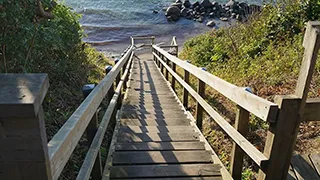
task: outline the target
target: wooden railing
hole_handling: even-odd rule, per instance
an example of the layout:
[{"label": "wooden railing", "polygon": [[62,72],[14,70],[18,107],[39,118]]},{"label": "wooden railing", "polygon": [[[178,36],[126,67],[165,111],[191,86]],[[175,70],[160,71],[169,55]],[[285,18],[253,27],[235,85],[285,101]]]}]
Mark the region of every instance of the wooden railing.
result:
[{"label": "wooden railing", "polygon": [[[178,81],[183,87],[182,103],[188,109],[188,98],[190,94],[196,101],[196,125],[202,130],[203,113],[207,112],[234,142],[230,173],[234,179],[241,179],[244,152],[260,167],[259,179],[267,179],[271,180],[286,179],[291,156],[301,121],[320,121],[319,113],[320,103],[319,99],[307,99],[308,92],[320,45],[320,22],[310,22],[307,27],[304,43],[305,51],[295,94],[287,96],[277,96],[274,104],[247,91],[242,87],[235,86],[195,66],[172,55],[154,44],[155,37],[132,37],[132,43],[117,63],[100,83],[96,86],[53,138],[47,143],[43,110],[41,105],[49,86],[48,76],[44,74],[10,74],[0,75],[0,92],[0,179],[28,179],[41,180],[58,179],[83,134],[86,133],[90,147],[78,174],[77,179],[100,179],[102,174],[100,151],[101,144],[108,124],[116,119],[116,114],[121,105],[122,97],[122,91],[126,89],[126,85],[134,54],[135,40],[152,40],[151,44],[146,46],[152,47],[152,52],[156,63],[168,81],[171,73],[171,85],[174,91]],[[204,99],[206,86],[211,87],[238,105],[235,127],[233,127]],[[248,131],[249,115],[250,113],[269,123],[268,133],[264,153],[255,148],[246,138]],[[101,103],[106,98],[110,102],[99,126],[97,120],[97,112]],[[193,89],[190,84],[190,74],[198,79],[197,91]],[[183,77],[177,74],[177,66],[183,69],[184,73]],[[172,45],[177,46],[175,38]],[[229,175],[222,176],[227,179]]]},{"label": "wooden railing", "polygon": [[[306,99],[316,59],[320,44],[319,26],[319,22],[310,22],[308,25],[304,43],[305,49],[305,53],[295,94],[290,96],[277,96],[276,103],[272,103],[245,90],[245,88],[236,86],[225,81],[197,67],[170,54],[158,46],[153,45],[153,54],[155,62],[168,81],[171,73],[171,85],[174,90],[176,80],[183,88],[182,104],[188,109],[188,96],[191,95],[195,100],[197,104],[195,117],[197,126],[202,130],[203,116],[204,111],[215,121],[234,142],[232,153],[230,172],[234,179],[241,179],[244,152],[260,167],[259,179],[268,179],[272,180],[279,179],[286,179],[291,156],[299,127],[299,123],[303,120],[307,121],[320,119],[319,113],[320,103],[317,98],[306,101]],[[238,105],[238,109],[234,128],[212,107],[208,104],[204,98],[205,94],[205,86],[209,86],[217,91]],[[269,128],[264,153],[261,152],[245,138],[248,132],[249,118],[250,112],[269,124]],[[189,83],[190,73],[198,80],[197,91],[192,88]],[[183,69],[184,73],[183,77],[179,76],[176,71],[176,65]]]}]

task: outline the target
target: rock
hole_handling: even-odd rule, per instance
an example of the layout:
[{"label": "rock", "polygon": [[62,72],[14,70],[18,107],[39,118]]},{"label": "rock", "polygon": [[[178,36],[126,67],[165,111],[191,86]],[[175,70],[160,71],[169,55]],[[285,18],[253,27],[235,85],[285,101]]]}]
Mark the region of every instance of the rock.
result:
[{"label": "rock", "polygon": [[170,16],[170,20],[171,18],[174,22],[175,21],[179,20],[180,16],[180,9],[176,6],[170,6],[167,10],[165,14],[166,18],[167,16],[168,21],[169,19],[168,17]]},{"label": "rock", "polygon": [[215,12],[211,12],[209,15],[210,18],[212,18],[216,17],[216,13]]},{"label": "rock", "polygon": [[233,8],[234,4],[235,6],[235,1],[234,0],[230,0],[227,4],[224,5],[227,7]]},{"label": "rock", "polygon": [[200,13],[201,11],[201,13],[206,11],[207,10],[203,7],[202,6],[199,10]]},{"label": "rock", "polygon": [[223,21],[227,21],[230,20],[226,17],[221,17],[220,20]]},{"label": "rock", "polygon": [[182,3],[180,2],[181,3],[177,2],[179,3],[176,2],[174,3],[173,3],[169,6],[175,6],[179,8],[180,9],[182,9]]},{"label": "rock", "polygon": [[156,14],[159,12],[157,10],[153,10],[153,13]]},{"label": "rock", "polygon": [[231,16],[232,19],[235,19],[237,15],[236,13],[232,13]]},{"label": "rock", "polygon": [[189,0],[185,0],[183,4],[184,7],[186,8],[190,8],[191,6],[191,4]]},{"label": "rock", "polygon": [[217,24],[213,21],[210,21],[205,25],[209,27],[213,27]]},{"label": "rock", "polygon": [[219,4],[218,2],[214,2],[212,3],[213,7],[214,7],[218,8]]},{"label": "rock", "polygon": [[201,23],[204,21],[204,17],[200,17],[196,20]]},{"label": "rock", "polygon": [[200,4],[197,0],[196,2],[192,4],[192,7],[193,9],[200,6]]},{"label": "rock", "polygon": [[180,0],[176,0],[175,3],[182,3],[182,1]]},{"label": "rock", "polygon": [[211,0],[201,0],[203,1],[199,4],[206,9],[208,8],[212,8],[213,6],[213,4],[209,1]]},{"label": "rock", "polygon": [[186,8],[184,8],[180,11],[180,15],[183,17],[187,17],[189,12],[190,11]]}]

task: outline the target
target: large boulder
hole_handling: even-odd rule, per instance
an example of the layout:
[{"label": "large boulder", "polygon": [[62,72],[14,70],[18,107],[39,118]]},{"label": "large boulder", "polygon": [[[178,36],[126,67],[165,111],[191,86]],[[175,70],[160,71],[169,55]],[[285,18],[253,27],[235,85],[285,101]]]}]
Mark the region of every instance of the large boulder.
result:
[{"label": "large boulder", "polygon": [[175,6],[179,8],[181,11],[182,7],[182,2],[177,2],[173,3],[169,6]]},{"label": "large boulder", "polygon": [[180,13],[181,16],[183,17],[187,17],[189,12],[190,11],[186,8],[183,8]]},{"label": "large boulder", "polygon": [[167,10],[165,14],[165,15],[169,21],[171,20],[175,21],[179,20],[180,16],[180,9],[176,6],[170,6]]},{"label": "large boulder", "polygon": [[185,0],[183,4],[185,8],[190,8],[191,6],[191,4],[189,0]]},{"label": "large boulder", "polygon": [[208,8],[212,8],[213,6],[213,4],[209,1],[211,0],[202,0],[200,4],[201,6],[207,9]]},{"label": "large boulder", "polygon": [[213,21],[208,21],[210,22],[207,22],[206,26],[211,27],[213,27],[217,24]]},{"label": "large boulder", "polygon": [[197,0],[196,2],[192,4],[192,7],[193,9],[200,6],[200,4]]}]

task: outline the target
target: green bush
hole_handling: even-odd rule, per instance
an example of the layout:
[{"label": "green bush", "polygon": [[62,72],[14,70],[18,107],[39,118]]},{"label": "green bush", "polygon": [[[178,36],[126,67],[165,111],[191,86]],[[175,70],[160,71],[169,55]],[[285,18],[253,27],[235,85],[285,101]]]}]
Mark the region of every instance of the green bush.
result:
[{"label": "green bush", "polygon": [[79,21],[80,16],[70,10],[67,6],[48,0],[42,0],[43,9],[53,14],[53,18],[45,18],[37,13],[39,9],[35,0],[0,0],[0,73],[48,73],[51,85],[44,104],[46,115],[48,136],[52,137],[68,117],[82,101],[81,92],[81,86],[86,83],[97,83],[103,76],[102,67],[106,65],[107,61],[102,54],[98,53],[88,45],[82,42],[83,32],[80,26]]}]

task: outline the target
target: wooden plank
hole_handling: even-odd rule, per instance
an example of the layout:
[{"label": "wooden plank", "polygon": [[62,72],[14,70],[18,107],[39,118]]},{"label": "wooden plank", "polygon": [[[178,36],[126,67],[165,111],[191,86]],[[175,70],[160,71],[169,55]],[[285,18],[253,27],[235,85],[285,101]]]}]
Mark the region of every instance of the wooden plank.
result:
[{"label": "wooden plank", "polygon": [[[176,82],[174,77],[172,76],[171,86],[174,92],[175,90],[175,83],[176,85],[175,81]],[[172,63],[172,69],[175,73],[176,71],[176,64]]]},{"label": "wooden plank", "polygon": [[287,177],[287,174],[290,163],[291,156],[293,153],[294,148],[299,129],[300,122],[303,120],[304,110],[313,73],[320,44],[320,30],[319,32],[320,23],[315,26],[313,22],[309,22],[307,26],[304,42],[305,49],[302,64],[300,68],[300,72],[299,77],[294,95],[285,99],[283,97],[279,100],[281,107],[277,122],[273,124],[270,124],[265,147],[265,153],[270,160],[269,166],[265,175],[261,170],[259,173],[259,179],[273,179],[278,178],[283,179]]},{"label": "wooden plank", "polygon": [[[187,109],[188,109],[188,96],[189,94],[186,88],[183,87],[183,98],[182,102],[184,107]],[[184,81],[187,83],[185,84],[189,84],[190,73],[186,70],[184,70]]]},{"label": "wooden plank", "polygon": [[121,125],[124,126],[159,126],[177,126],[190,125],[190,120],[181,119],[169,120],[149,120],[131,119],[121,119]]},{"label": "wooden plank", "polygon": [[[156,178],[156,180],[218,180],[222,180],[222,177],[218,176],[220,177],[215,176],[217,177],[212,176],[210,177],[185,177],[181,178],[177,177],[165,178]],[[155,180],[154,178],[132,178],[134,179],[129,179],[132,180]],[[124,180],[122,179],[112,179],[115,180]]]},{"label": "wooden plank", "polygon": [[137,40],[142,40],[155,39],[155,36],[131,36],[132,39]]},{"label": "wooden plank", "polygon": [[177,133],[187,131],[193,131],[194,129],[195,128],[189,125],[188,125],[186,126],[121,126],[120,130],[118,131],[125,132],[141,133],[148,132],[158,133],[163,132],[168,132]]},{"label": "wooden plank", "polygon": [[176,104],[169,104],[161,106],[162,105],[145,104],[147,105],[135,104],[124,104],[123,107],[124,110],[135,109],[149,109],[147,110],[152,109],[174,109],[181,110],[182,108],[182,107]]},{"label": "wooden plank", "polygon": [[278,106],[275,104],[255,95],[251,93],[246,91],[244,88],[236,86],[221,79],[209,73],[204,71],[197,67],[191,64],[181,60],[175,56],[171,55],[159,47],[154,45],[153,48],[162,54],[171,61],[182,68],[188,71],[193,75],[202,81],[216,90],[220,93],[234,102],[247,110],[263,120],[271,122],[274,122],[276,119],[278,111]]},{"label": "wooden plank", "polygon": [[310,155],[310,159],[314,167],[314,168],[317,172],[320,177],[320,154],[312,154],[314,155]]},{"label": "wooden plank", "polygon": [[295,173],[298,179],[299,180],[306,180],[308,179],[313,180],[319,180],[320,178],[313,168],[312,168],[308,162],[299,155],[293,155],[291,159],[291,163]]},{"label": "wooden plank", "polygon": [[[198,102],[197,101],[196,108],[196,123],[199,129],[202,130],[203,120],[203,116],[204,114],[203,109],[200,103]],[[198,80],[197,93],[202,97],[206,96],[205,95],[205,83],[199,79]]]},{"label": "wooden plank", "polygon": [[287,180],[297,180],[297,178],[293,169],[291,165],[290,164],[289,169],[287,177]]},{"label": "wooden plank", "polygon": [[[235,143],[233,143],[233,147],[232,151],[230,167],[230,173],[234,179],[241,179],[242,177],[242,173],[243,163],[244,153],[242,149]],[[247,135],[249,128],[248,129],[249,123],[249,117],[250,115],[248,111],[243,108],[239,106],[238,106],[236,119],[235,124],[235,129],[239,132],[245,137],[247,137]]]},{"label": "wooden plank", "polygon": [[174,151],[183,150],[204,150],[204,144],[201,142],[142,142],[138,143],[117,143],[115,149],[116,147],[116,151],[161,151],[176,150]]},{"label": "wooden plank", "polygon": [[199,150],[196,150],[192,151],[149,151],[127,152],[115,152],[113,155],[113,165],[128,165],[149,164],[172,164],[195,163],[212,163],[211,154],[207,151]]},{"label": "wooden plank", "polygon": [[176,111],[176,113],[172,114],[174,113],[152,113],[148,114],[138,113],[138,112],[134,114],[135,113],[128,114],[130,113],[123,114],[122,120],[123,119],[132,119],[149,120],[160,120],[167,119],[165,120],[174,119],[187,119],[186,115],[181,112]]},{"label": "wooden plank", "polygon": [[125,64],[127,57],[131,54],[133,47],[131,47],[127,52],[121,59],[119,63],[115,65],[115,66],[110,72],[95,88],[89,95],[81,104],[62,127],[55,135],[48,144],[49,156],[53,173],[53,179],[57,179],[61,173],[68,160],[85,130],[96,110],[112,85],[114,80],[124,64]]},{"label": "wooden plank", "polygon": [[[115,113],[116,107],[118,102],[121,95],[120,93],[122,90],[122,86],[123,88],[124,81],[128,73],[129,73],[130,63],[128,63],[125,71],[119,82],[114,94],[114,95],[103,117],[97,132],[87,153],[83,163],[77,176],[77,180],[89,180],[91,172],[95,164],[96,159],[99,154],[102,142],[106,131],[113,114]],[[130,57],[129,61],[132,61],[134,51]],[[101,180],[101,173],[99,177]],[[96,176],[91,176],[94,177]]]},{"label": "wooden plank", "polygon": [[197,141],[199,140],[198,135],[197,133],[121,133],[118,138],[118,142],[164,142],[183,141]]},{"label": "wooden plank", "polygon": [[14,117],[26,117],[30,116],[31,117],[37,115],[42,105],[42,103],[49,88],[49,78],[47,74],[42,74],[0,74],[0,116],[4,118],[7,117],[12,117],[14,112]]},{"label": "wooden plank", "polygon": [[113,166],[111,169],[111,178],[146,178],[167,177],[184,177],[193,176],[197,177],[208,176],[220,176],[220,167],[219,165],[207,164],[185,164],[181,165],[147,165],[125,166]]},{"label": "wooden plank", "polygon": [[[258,165],[261,167],[265,167],[266,166],[268,162],[268,158],[266,157],[257,149],[245,138],[236,130],[218,113],[197,93],[194,89],[183,81],[181,77],[172,71],[169,72],[176,78],[176,79],[179,83],[187,89],[191,96],[195,98],[197,102],[199,102],[204,109],[215,121],[233,140],[240,148],[246,152],[251,159]],[[164,62],[155,54],[159,61],[166,66]],[[169,68],[168,66],[165,68]]]},{"label": "wooden plank", "polygon": [[320,121],[320,98],[310,98],[312,99],[307,99],[306,105],[304,110],[303,119],[302,121]]}]

